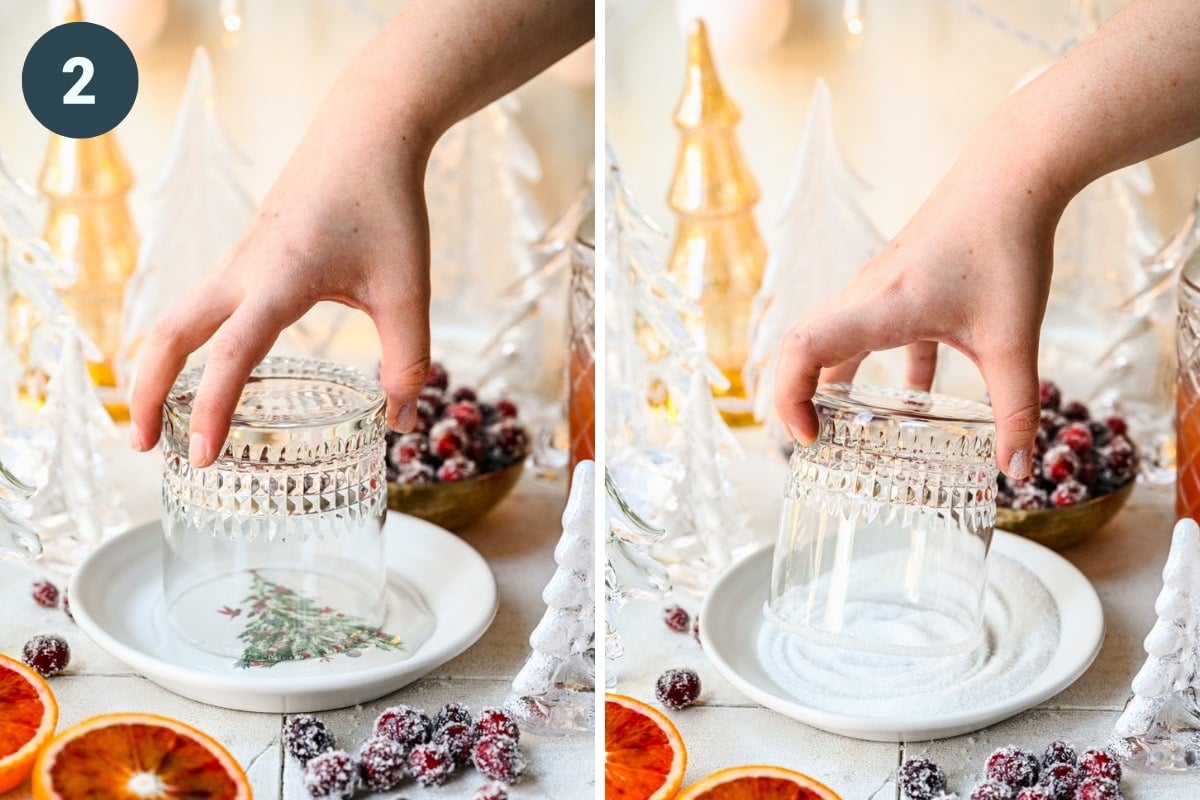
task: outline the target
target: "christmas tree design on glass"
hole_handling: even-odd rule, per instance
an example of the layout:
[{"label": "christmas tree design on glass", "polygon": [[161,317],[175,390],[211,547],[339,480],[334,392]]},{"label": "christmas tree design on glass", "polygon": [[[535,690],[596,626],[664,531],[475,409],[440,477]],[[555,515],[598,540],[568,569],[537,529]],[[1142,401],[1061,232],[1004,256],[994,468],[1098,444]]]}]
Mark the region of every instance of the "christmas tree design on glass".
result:
[{"label": "christmas tree design on glass", "polygon": [[246,646],[237,664],[239,668],[270,667],[282,662],[317,658],[328,663],[335,654],[358,658],[367,647],[396,652],[404,647],[400,637],[364,624],[357,618],[346,615],[328,606],[318,606],[312,599],[289,588],[266,579],[253,571],[250,593],[238,607],[224,606],[216,611],[234,620],[246,612],[245,627],[237,638]]}]

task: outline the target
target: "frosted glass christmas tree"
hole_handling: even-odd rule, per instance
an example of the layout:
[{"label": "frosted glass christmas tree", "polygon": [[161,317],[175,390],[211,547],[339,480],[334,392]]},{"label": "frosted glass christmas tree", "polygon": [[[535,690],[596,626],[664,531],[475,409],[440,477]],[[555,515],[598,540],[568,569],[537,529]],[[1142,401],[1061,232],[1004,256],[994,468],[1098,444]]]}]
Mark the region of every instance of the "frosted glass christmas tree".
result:
[{"label": "frosted glass christmas tree", "polygon": [[170,148],[154,193],[155,201],[149,225],[138,254],[137,268],[127,284],[123,305],[122,340],[116,359],[119,386],[126,392],[131,387],[139,352],[153,325],[174,307],[198,282],[217,267],[239,239],[254,215],[255,204],[236,172],[247,160],[226,135],[218,115],[210,57],[202,46],[194,53]]},{"label": "frosted glass christmas tree", "polygon": [[595,466],[593,461],[581,461],[574,470],[570,495],[562,517],[562,534],[554,553],[557,569],[541,595],[548,609],[530,636],[531,654],[513,682],[512,693],[506,705],[525,730],[541,734],[574,735],[594,731],[595,675],[595,619],[593,550],[595,519]]},{"label": "frosted glass christmas tree", "polygon": [[49,382],[46,401],[41,414],[43,426],[51,437],[45,483],[32,498],[33,520],[42,532],[46,561],[53,567],[70,572],[84,555],[104,540],[128,527],[129,521],[108,475],[108,469],[100,451],[102,442],[116,437],[115,425],[96,395],[79,340],[68,336],[62,343],[62,357]]},{"label": "frosted glass christmas tree", "polygon": [[1200,688],[1200,527],[1192,519],[1183,519],[1176,524],[1163,576],[1163,587],[1154,606],[1158,619],[1144,641],[1148,658],[1132,682],[1133,694],[1115,727],[1111,747],[1126,764],[1137,769],[1172,771],[1200,770],[1200,706],[1196,697]]},{"label": "frosted glass christmas tree", "polygon": [[728,470],[731,461],[741,456],[741,450],[722,418],[704,374],[694,373],[691,379],[690,390],[680,410],[670,450],[678,456],[682,469],[681,479],[676,483],[674,502],[662,516],[666,535],[653,550],[654,557],[668,565],[674,585],[702,595],[716,578],[732,563],[755,549],[756,543],[729,480]]},{"label": "frosted glass christmas tree", "polygon": [[433,339],[436,357],[486,394],[506,394],[532,408],[540,397],[555,397],[562,371],[547,367],[547,354],[566,336],[556,336],[548,328],[542,304],[561,319],[565,298],[547,293],[531,300],[513,296],[505,290],[536,271],[545,257],[533,248],[547,228],[528,188],[541,179],[541,169],[536,153],[521,132],[514,115],[520,106],[511,94],[453,126],[434,147],[426,173],[426,198],[430,219]]},{"label": "frosted glass christmas tree", "polygon": [[843,158],[834,130],[831,96],[827,83],[820,79],[813,90],[807,122],[799,144],[791,182],[777,222],[770,236],[769,253],[761,289],[752,303],[750,315],[750,355],[743,372],[743,381],[754,399],[754,415],[758,421],[776,420],[773,395],[775,366],[786,331],[806,314],[839,292],[865,262],[884,244],[884,240],[859,205],[858,196],[867,186]]}]

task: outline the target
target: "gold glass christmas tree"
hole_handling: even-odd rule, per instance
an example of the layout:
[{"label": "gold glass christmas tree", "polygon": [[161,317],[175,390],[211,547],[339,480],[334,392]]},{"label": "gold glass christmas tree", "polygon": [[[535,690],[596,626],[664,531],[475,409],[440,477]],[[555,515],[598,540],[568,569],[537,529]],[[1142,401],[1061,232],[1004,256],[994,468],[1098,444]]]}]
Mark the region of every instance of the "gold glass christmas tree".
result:
[{"label": "gold glass christmas tree", "polygon": [[[117,385],[111,362],[120,344],[121,308],[126,281],[135,269],[139,240],[125,199],[134,179],[113,132],[90,139],[73,139],[51,134],[42,169],[40,187],[49,204],[44,238],[54,256],[76,268],[77,282],[62,291],[63,299],[75,315],[80,326],[102,351],[104,359],[88,366],[107,408],[116,419],[128,419],[128,411],[112,390]],[[79,21],[81,17],[78,2],[68,3],[63,22]]]},{"label": "gold glass christmas tree", "polygon": [[695,19],[688,30],[686,82],[673,119],[682,136],[668,202],[678,215],[678,228],[667,265],[686,295],[701,307],[701,316],[687,321],[705,341],[708,355],[730,382],[730,388],[718,394],[718,407],[730,424],[754,424],[753,416],[740,373],[749,353],[748,330],[751,303],[760,286],[767,256],[766,248],[751,210],[759,198],[759,188],[742,155],[733,129],[742,115],[719,82],[703,22]]}]

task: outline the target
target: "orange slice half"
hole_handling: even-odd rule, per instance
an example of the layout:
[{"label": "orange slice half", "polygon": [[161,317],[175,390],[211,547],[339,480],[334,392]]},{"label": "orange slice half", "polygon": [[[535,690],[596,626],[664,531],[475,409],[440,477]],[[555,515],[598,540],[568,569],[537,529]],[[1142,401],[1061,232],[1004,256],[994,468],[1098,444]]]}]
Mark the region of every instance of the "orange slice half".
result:
[{"label": "orange slice half", "polygon": [[776,766],[747,765],[720,770],[693,784],[677,796],[676,800],[841,800],[840,796],[827,786],[802,773]]},{"label": "orange slice half", "polygon": [[611,693],[606,695],[605,710],[605,800],[672,800],[682,783],[687,761],[686,749],[678,731],[672,722],[658,710],[631,697]]},{"label": "orange slice half", "polygon": [[204,733],[181,722],[150,714],[129,713],[101,715],[87,719],[62,731],[40,754],[34,769],[32,785],[34,800],[77,800],[102,797],[112,800],[250,800],[252,795],[244,770],[222,745]]},{"label": "orange slice half", "polygon": [[0,654],[0,794],[20,784],[32,769],[36,756],[51,739],[58,719],[58,706],[48,682],[25,664]]}]

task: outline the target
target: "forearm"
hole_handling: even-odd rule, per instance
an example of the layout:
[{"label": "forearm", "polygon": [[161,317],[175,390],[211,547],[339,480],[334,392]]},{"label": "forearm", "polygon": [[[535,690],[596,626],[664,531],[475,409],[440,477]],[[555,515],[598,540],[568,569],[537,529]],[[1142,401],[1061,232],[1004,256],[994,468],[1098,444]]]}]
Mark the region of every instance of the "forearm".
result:
[{"label": "forearm", "polygon": [[321,111],[355,117],[357,127],[366,128],[375,138],[392,142],[415,139],[419,147],[429,147],[450,126],[525,82],[594,36],[594,0],[413,0],[347,65]]},{"label": "forearm", "polygon": [[1010,179],[1022,185],[1009,188],[1060,211],[1074,194],[1101,175],[1200,137],[1200,4],[1192,0],[1135,0],[1063,59],[1008,99],[969,146],[962,159],[1007,165]]}]

